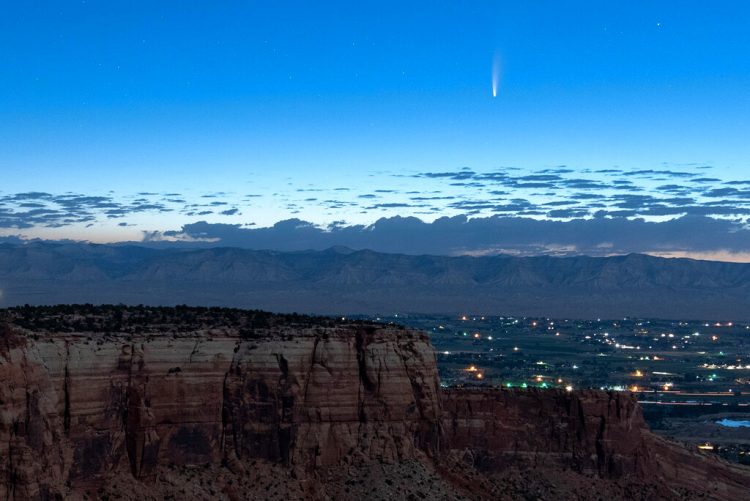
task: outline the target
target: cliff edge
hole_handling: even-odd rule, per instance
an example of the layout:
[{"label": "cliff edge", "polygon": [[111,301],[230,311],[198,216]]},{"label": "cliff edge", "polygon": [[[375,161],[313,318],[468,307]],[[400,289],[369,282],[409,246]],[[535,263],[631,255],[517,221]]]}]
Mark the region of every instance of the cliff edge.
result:
[{"label": "cliff edge", "polygon": [[543,499],[583,498],[603,491],[617,497],[678,499],[708,495],[715,499],[739,499],[750,489],[749,470],[684,450],[649,433],[634,398],[623,393],[440,389],[434,353],[427,334],[398,326],[224,309],[71,306],[4,310],[0,336],[0,499],[155,499],[362,498],[515,498],[528,495]]}]

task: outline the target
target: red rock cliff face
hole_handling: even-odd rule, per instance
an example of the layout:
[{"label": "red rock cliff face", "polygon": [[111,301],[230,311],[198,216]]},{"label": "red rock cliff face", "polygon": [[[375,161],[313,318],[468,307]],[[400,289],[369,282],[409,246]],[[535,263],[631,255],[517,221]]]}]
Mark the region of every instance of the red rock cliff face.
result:
[{"label": "red rock cliff face", "polygon": [[657,486],[658,498],[680,499],[682,495],[731,500],[746,499],[750,496],[750,470],[684,448],[652,434],[644,421],[640,407],[634,395],[628,393],[587,390],[572,392],[560,390],[476,390],[456,389],[443,392],[443,449],[458,452],[477,469],[486,473],[502,471],[507,468],[550,470],[571,470],[592,478],[633,481]]},{"label": "red rock cliff face", "polygon": [[94,340],[85,335],[5,335],[0,362],[0,499],[44,499],[65,493],[65,484],[95,483],[105,473],[126,468],[135,478],[148,482],[160,464],[186,465],[221,462],[241,470],[243,458],[264,458],[307,470],[337,463],[343,459],[391,462],[411,458],[437,447],[440,408],[439,387],[434,355],[426,335],[415,331],[354,325],[290,330],[281,327],[257,334],[257,339],[242,339],[233,332],[205,332],[167,336],[101,336]]},{"label": "red rock cliff face", "polygon": [[514,464],[571,466],[580,471],[606,477],[617,477],[629,474],[641,475],[651,467],[647,447],[643,442],[644,433],[647,429],[635,397],[629,393],[592,391],[567,392],[560,390],[451,390],[443,392],[445,444],[449,448],[471,450],[474,463],[482,469],[492,470]]},{"label": "red rock cliff face", "polygon": [[[283,466],[297,478],[311,478],[320,483],[325,469],[346,473],[345,465],[417,462],[442,474],[426,481],[481,498],[546,497],[533,490],[518,491],[494,474],[515,468],[542,477],[542,471],[565,472],[559,483],[584,483],[589,491],[557,491],[549,499],[586,499],[609,488],[612,497],[634,499],[626,494],[629,485],[653,485],[660,498],[679,499],[687,492],[700,493],[714,499],[746,499],[750,483],[749,471],[686,450],[649,433],[635,399],[627,393],[457,389],[440,392],[434,353],[426,333],[394,327],[341,323],[325,326],[280,325],[261,329],[222,329],[150,334],[64,334],[28,332],[16,327],[0,331],[0,500],[55,499],[85,491],[94,492],[112,477],[147,486],[172,494],[172,485],[160,484],[164,468],[174,466],[178,476],[195,465],[211,464],[218,468],[237,499],[244,499],[236,481],[252,478],[247,466],[256,459]],[[489,487],[473,490],[478,478],[485,478]],[[144,499],[131,491],[130,499]]]}]

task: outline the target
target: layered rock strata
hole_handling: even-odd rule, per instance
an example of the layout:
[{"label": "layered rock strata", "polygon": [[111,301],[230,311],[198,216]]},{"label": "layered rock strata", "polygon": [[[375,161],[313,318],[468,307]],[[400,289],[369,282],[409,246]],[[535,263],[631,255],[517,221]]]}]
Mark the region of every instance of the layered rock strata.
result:
[{"label": "layered rock strata", "polygon": [[442,391],[442,437],[444,448],[460,454],[462,459],[480,472],[490,475],[511,469],[544,472],[569,470],[590,479],[605,479],[650,485],[660,498],[676,499],[708,496],[712,499],[734,500],[747,498],[750,493],[750,469],[736,465],[731,465],[714,457],[687,449],[655,435],[648,429],[635,395],[629,393],[588,390],[569,392],[562,390],[515,389],[509,390],[454,389]]},{"label": "layered rock strata", "polygon": [[241,472],[244,458],[261,458],[308,471],[345,461],[395,462],[416,457],[437,448],[440,405],[435,358],[425,333],[397,328],[339,324],[332,327],[278,327],[255,332],[244,340],[237,331],[210,331],[165,335],[32,334],[6,329],[0,360],[0,499],[43,499],[62,495],[68,485],[94,484],[108,472],[127,469],[134,478],[148,483],[160,465],[185,466],[220,462]]},{"label": "layered rock strata", "polygon": [[744,499],[750,491],[750,470],[684,449],[649,432],[633,395],[597,391],[440,389],[434,352],[425,333],[393,326],[218,309],[95,307],[59,307],[0,311],[0,461],[0,499],[19,500],[82,498],[160,499],[164,497],[238,499],[305,497],[315,499],[373,497],[377,488],[386,500],[411,487],[415,496],[494,498],[588,499],[603,495],[615,499],[678,499],[705,496],[715,499]]}]

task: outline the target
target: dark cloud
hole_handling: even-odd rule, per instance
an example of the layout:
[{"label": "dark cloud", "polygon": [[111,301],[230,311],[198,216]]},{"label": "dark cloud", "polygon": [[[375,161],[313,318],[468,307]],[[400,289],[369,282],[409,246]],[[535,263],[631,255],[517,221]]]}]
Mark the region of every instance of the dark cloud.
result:
[{"label": "dark cloud", "polygon": [[560,184],[568,188],[575,189],[589,189],[593,190],[598,189],[605,189],[611,186],[604,183],[596,181],[583,179],[567,179],[560,182]]},{"label": "dark cloud", "polygon": [[587,216],[589,214],[589,210],[579,209],[555,209],[555,210],[548,211],[546,215],[551,218],[579,218]]},{"label": "dark cloud", "polygon": [[453,200],[457,197],[451,196],[419,196],[417,197],[410,197],[409,199],[413,201],[420,201],[441,200]]},{"label": "dark cloud", "polygon": [[512,183],[508,183],[508,186],[518,189],[554,189],[557,185],[553,183],[543,182],[514,182]]},{"label": "dark cloud", "polygon": [[621,171],[620,174],[624,176],[653,177],[662,177],[685,178],[692,178],[697,177],[697,174],[691,172],[667,170],[641,169],[643,170],[625,171]]},{"label": "dark cloud", "polygon": [[368,207],[368,209],[374,209],[395,208],[402,208],[417,207],[421,207],[418,205],[414,205],[406,203],[397,203],[386,203],[376,204]]},{"label": "dark cloud", "polygon": [[120,202],[109,196],[95,196],[67,193],[60,195],[55,195],[44,192],[26,192],[7,195],[0,197],[0,206],[4,207],[0,212],[0,228],[16,228],[23,229],[37,227],[58,228],[75,224],[90,223],[101,218],[108,219],[123,217],[128,214],[143,212],[168,212],[174,210],[161,202],[153,202],[143,198],[136,199],[131,202]]},{"label": "dark cloud", "polygon": [[482,188],[486,187],[486,185],[480,182],[474,181],[472,182],[457,182],[451,183],[448,185],[453,186],[458,186],[474,188]]},{"label": "dark cloud", "polygon": [[476,173],[469,169],[464,170],[449,172],[428,172],[415,175],[415,177],[419,177],[435,179],[463,180],[472,179],[476,176]]},{"label": "dark cloud", "polygon": [[699,178],[695,178],[691,179],[691,182],[696,183],[717,183],[721,182],[721,180],[717,178],[705,177],[701,177]]},{"label": "dark cloud", "polygon": [[578,203],[572,200],[561,200],[557,201],[547,202],[540,205],[547,207],[556,207],[570,205]]},{"label": "dark cloud", "polygon": [[619,194],[609,198],[613,206],[619,208],[638,209],[649,205],[658,201],[658,199],[649,195],[625,194]]},{"label": "dark cloud", "polygon": [[708,190],[703,193],[703,196],[711,198],[741,198],[745,200],[750,200],[750,190],[746,189],[741,190],[733,187],[725,187],[723,188],[715,188]]},{"label": "dark cloud", "polygon": [[552,168],[547,168],[539,170],[538,172],[542,174],[550,173],[555,174],[563,174],[572,173],[576,171],[573,169],[568,168],[565,166],[558,166],[560,167]]},{"label": "dark cloud", "polygon": [[695,198],[689,197],[673,197],[661,199],[662,202],[678,206],[686,206],[695,204],[696,202]]},{"label": "dark cloud", "polygon": [[608,198],[604,195],[599,193],[588,193],[580,192],[578,193],[574,193],[572,196],[573,199],[582,200],[592,200],[603,199]]},{"label": "dark cloud", "polygon": [[555,174],[535,174],[531,175],[521,176],[515,179],[523,181],[556,181],[564,179],[560,176]]},{"label": "dark cloud", "polygon": [[[520,254],[559,253],[565,248],[567,253],[597,255],[636,252],[676,252],[746,251],[750,246],[750,231],[740,223],[695,215],[688,215],[663,222],[653,222],[612,216],[611,211],[590,219],[573,219],[568,221],[542,220],[520,217],[495,216],[471,219],[464,216],[442,217],[428,224],[415,217],[381,218],[372,225],[330,226],[323,229],[303,220],[293,219],[280,222],[271,227],[252,229],[234,225],[200,222],[184,226],[180,231],[167,232],[162,236],[210,240],[212,244],[247,248],[289,250],[322,249],[337,245],[388,252],[416,254],[450,254],[507,252]],[[564,212],[559,217],[577,217],[571,212]],[[159,239],[162,235],[150,235],[149,240]]]},{"label": "dark cloud", "polygon": [[675,194],[685,194],[692,193],[696,188],[681,185],[673,184],[668,184],[666,185],[661,185],[656,188],[657,191],[666,193]]}]

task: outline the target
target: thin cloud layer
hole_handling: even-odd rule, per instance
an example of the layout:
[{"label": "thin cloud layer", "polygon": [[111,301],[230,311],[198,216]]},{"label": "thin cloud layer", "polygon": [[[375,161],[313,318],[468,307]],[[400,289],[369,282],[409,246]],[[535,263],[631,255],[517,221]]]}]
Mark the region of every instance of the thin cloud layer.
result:
[{"label": "thin cloud layer", "polygon": [[[0,228],[30,229],[35,228],[62,228],[67,226],[84,225],[89,227],[107,220],[116,220],[140,214],[158,215],[177,212],[189,216],[205,216],[210,214],[229,215],[238,215],[240,210],[236,207],[229,207],[229,202],[214,200],[206,202],[187,203],[180,194],[172,193],[163,194],[142,192],[130,197],[119,198],[111,194],[100,196],[70,193],[54,194],[43,192],[25,192],[0,196]],[[207,194],[199,197],[211,199],[224,195],[222,194]],[[121,222],[117,222],[117,226],[125,226]]]}]

